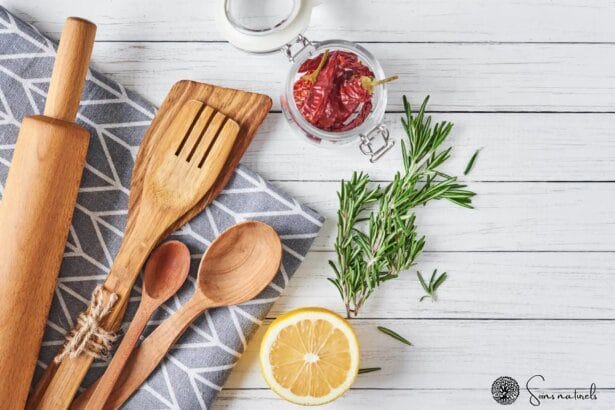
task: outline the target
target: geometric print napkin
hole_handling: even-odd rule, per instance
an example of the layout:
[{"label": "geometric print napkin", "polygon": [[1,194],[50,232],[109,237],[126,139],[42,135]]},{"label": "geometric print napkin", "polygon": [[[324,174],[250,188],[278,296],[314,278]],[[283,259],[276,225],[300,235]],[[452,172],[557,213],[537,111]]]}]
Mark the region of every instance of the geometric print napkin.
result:
[{"label": "geometric print napkin", "polygon": [[[283,258],[280,270],[271,284],[256,298],[242,305],[211,310],[197,319],[146,382],[124,406],[128,409],[185,409],[208,408],[222,387],[229,373],[245,348],[247,342],[304,258],[323,223],[323,218],[310,208],[304,206],[250,170],[240,165],[229,183],[218,198],[198,216],[169,237],[187,243],[191,251],[192,261],[190,276],[183,288],[154,315],[146,330],[144,336],[187,301],[193,293],[198,263],[206,248],[221,231],[240,221],[256,219],[275,227],[283,242]],[[34,383],[53,358],[79,313],[87,307],[93,288],[104,280],[119,248],[126,220],[130,177],[140,142],[155,113],[155,107],[138,95],[92,70],[88,75],[77,119],[91,134],[89,151],[58,282],[40,353]],[[0,199],[2,194],[21,121],[25,115],[42,114],[54,60],[56,44],[45,37],[35,28],[25,23],[0,6]],[[139,304],[141,287],[138,280],[131,296],[123,328],[127,327]],[[104,361],[95,361],[82,386],[87,386],[102,374],[106,365]]]}]

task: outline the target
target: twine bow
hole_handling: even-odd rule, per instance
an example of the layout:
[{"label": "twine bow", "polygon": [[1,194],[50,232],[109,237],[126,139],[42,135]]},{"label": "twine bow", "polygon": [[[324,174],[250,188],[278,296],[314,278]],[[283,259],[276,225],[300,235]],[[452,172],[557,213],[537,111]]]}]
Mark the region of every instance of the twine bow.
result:
[{"label": "twine bow", "polygon": [[[118,298],[117,294],[108,292],[99,284],[93,291],[89,307],[79,315],[76,326],[66,338],[66,342],[62,350],[54,359],[55,363],[59,363],[66,357],[75,358],[84,353],[92,357],[97,358],[106,357],[112,347],[113,343],[117,338],[117,335],[113,332],[108,331],[101,327],[100,323],[111,310]],[[105,293],[109,295],[105,304]]]}]

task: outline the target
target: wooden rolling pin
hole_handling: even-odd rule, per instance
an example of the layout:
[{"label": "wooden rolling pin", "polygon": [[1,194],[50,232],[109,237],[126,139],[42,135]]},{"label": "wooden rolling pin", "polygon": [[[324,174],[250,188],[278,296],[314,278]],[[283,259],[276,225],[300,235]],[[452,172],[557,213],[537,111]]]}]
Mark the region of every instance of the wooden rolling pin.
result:
[{"label": "wooden rolling pin", "polygon": [[60,42],[43,115],[36,115],[24,118],[18,137],[0,208],[0,408],[23,409],[32,379],[63,254],[84,166],[89,139],[88,131],[74,123],[87,72],[97,26],[85,20],[72,17],[66,21]]}]

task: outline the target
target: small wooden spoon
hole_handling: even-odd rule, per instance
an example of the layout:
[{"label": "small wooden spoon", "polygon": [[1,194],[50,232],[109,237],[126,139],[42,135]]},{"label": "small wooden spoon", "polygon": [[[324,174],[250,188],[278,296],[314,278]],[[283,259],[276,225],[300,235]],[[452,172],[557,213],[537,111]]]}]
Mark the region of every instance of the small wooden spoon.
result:
[{"label": "small wooden spoon", "polygon": [[[207,309],[243,303],[257,296],[271,281],[279,269],[282,255],[281,241],[273,228],[261,222],[250,221],[235,225],[222,233],[208,248],[199,267],[196,290],[191,299],[153,331],[131,355],[104,408],[119,408],[149,376],[162,360],[168,351],[195,319]],[[72,408],[89,408],[80,404],[86,401],[92,387],[78,397]]]},{"label": "small wooden spoon", "polygon": [[178,291],[188,276],[190,265],[190,253],[186,245],[178,241],[168,241],[159,246],[151,255],[143,273],[143,288],[142,297],[137,311],[123,339],[110,364],[99,381],[95,391],[85,407],[94,410],[109,408],[105,404],[132,351],[152,314],[166,301]]}]

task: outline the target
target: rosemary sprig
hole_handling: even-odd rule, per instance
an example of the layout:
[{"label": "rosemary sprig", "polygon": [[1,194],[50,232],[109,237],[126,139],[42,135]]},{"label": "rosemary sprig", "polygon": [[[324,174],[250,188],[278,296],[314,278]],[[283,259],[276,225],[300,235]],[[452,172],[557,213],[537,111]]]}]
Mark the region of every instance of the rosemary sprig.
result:
[{"label": "rosemary sprig", "polygon": [[433,272],[429,281],[429,284],[427,284],[419,271],[417,271],[417,275],[420,283],[426,294],[419,299],[420,302],[427,298],[431,298],[433,302],[437,300],[436,293],[437,289],[442,285],[447,278],[447,273],[445,272],[438,276],[437,275],[437,269],[433,271]]},{"label": "rosemary sprig", "polygon": [[[418,233],[414,208],[434,200],[444,199],[463,207],[472,208],[471,201],[475,194],[469,190],[454,177],[439,171],[440,166],[450,158],[451,148],[440,148],[454,126],[448,121],[432,124],[431,117],[425,114],[429,96],[425,99],[418,112],[414,114],[405,96],[403,100],[405,115],[402,122],[407,138],[401,142],[403,170],[397,172],[390,183],[383,187],[371,187],[369,176],[363,173],[353,173],[351,179],[342,181],[339,193],[338,229],[335,245],[337,260],[329,262],[336,276],[329,279],[338,289],[345,305],[348,317],[357,316],[364,303],[378,286],[384,282],[396,278],[401,272],[411,267],[425,245],[425,238]],[[377,205],[376,210],[371,210],[372,205]]]},{"label": "rosemary sprig", "polygon": [[464,175],[468,175],[469,173],[472,169],[474,165],[479,153],[480,153],[481,149],[477,149],[479,150],[476,150],[470,159],[464,171]]},{"label": "rosemary sprig", "polygon": [[362,374],[369,373],[382,370],[381,369],[381,367],[373,367],[369,368],[361,368],[358,370],[358,374]]},{"label": "rosemary sprig", "polygon": [[405,338],[394,331],[388,328],[382,326],[378,326],[377,329],[383,333],[409,346],[413,346],[412,343]]}]

